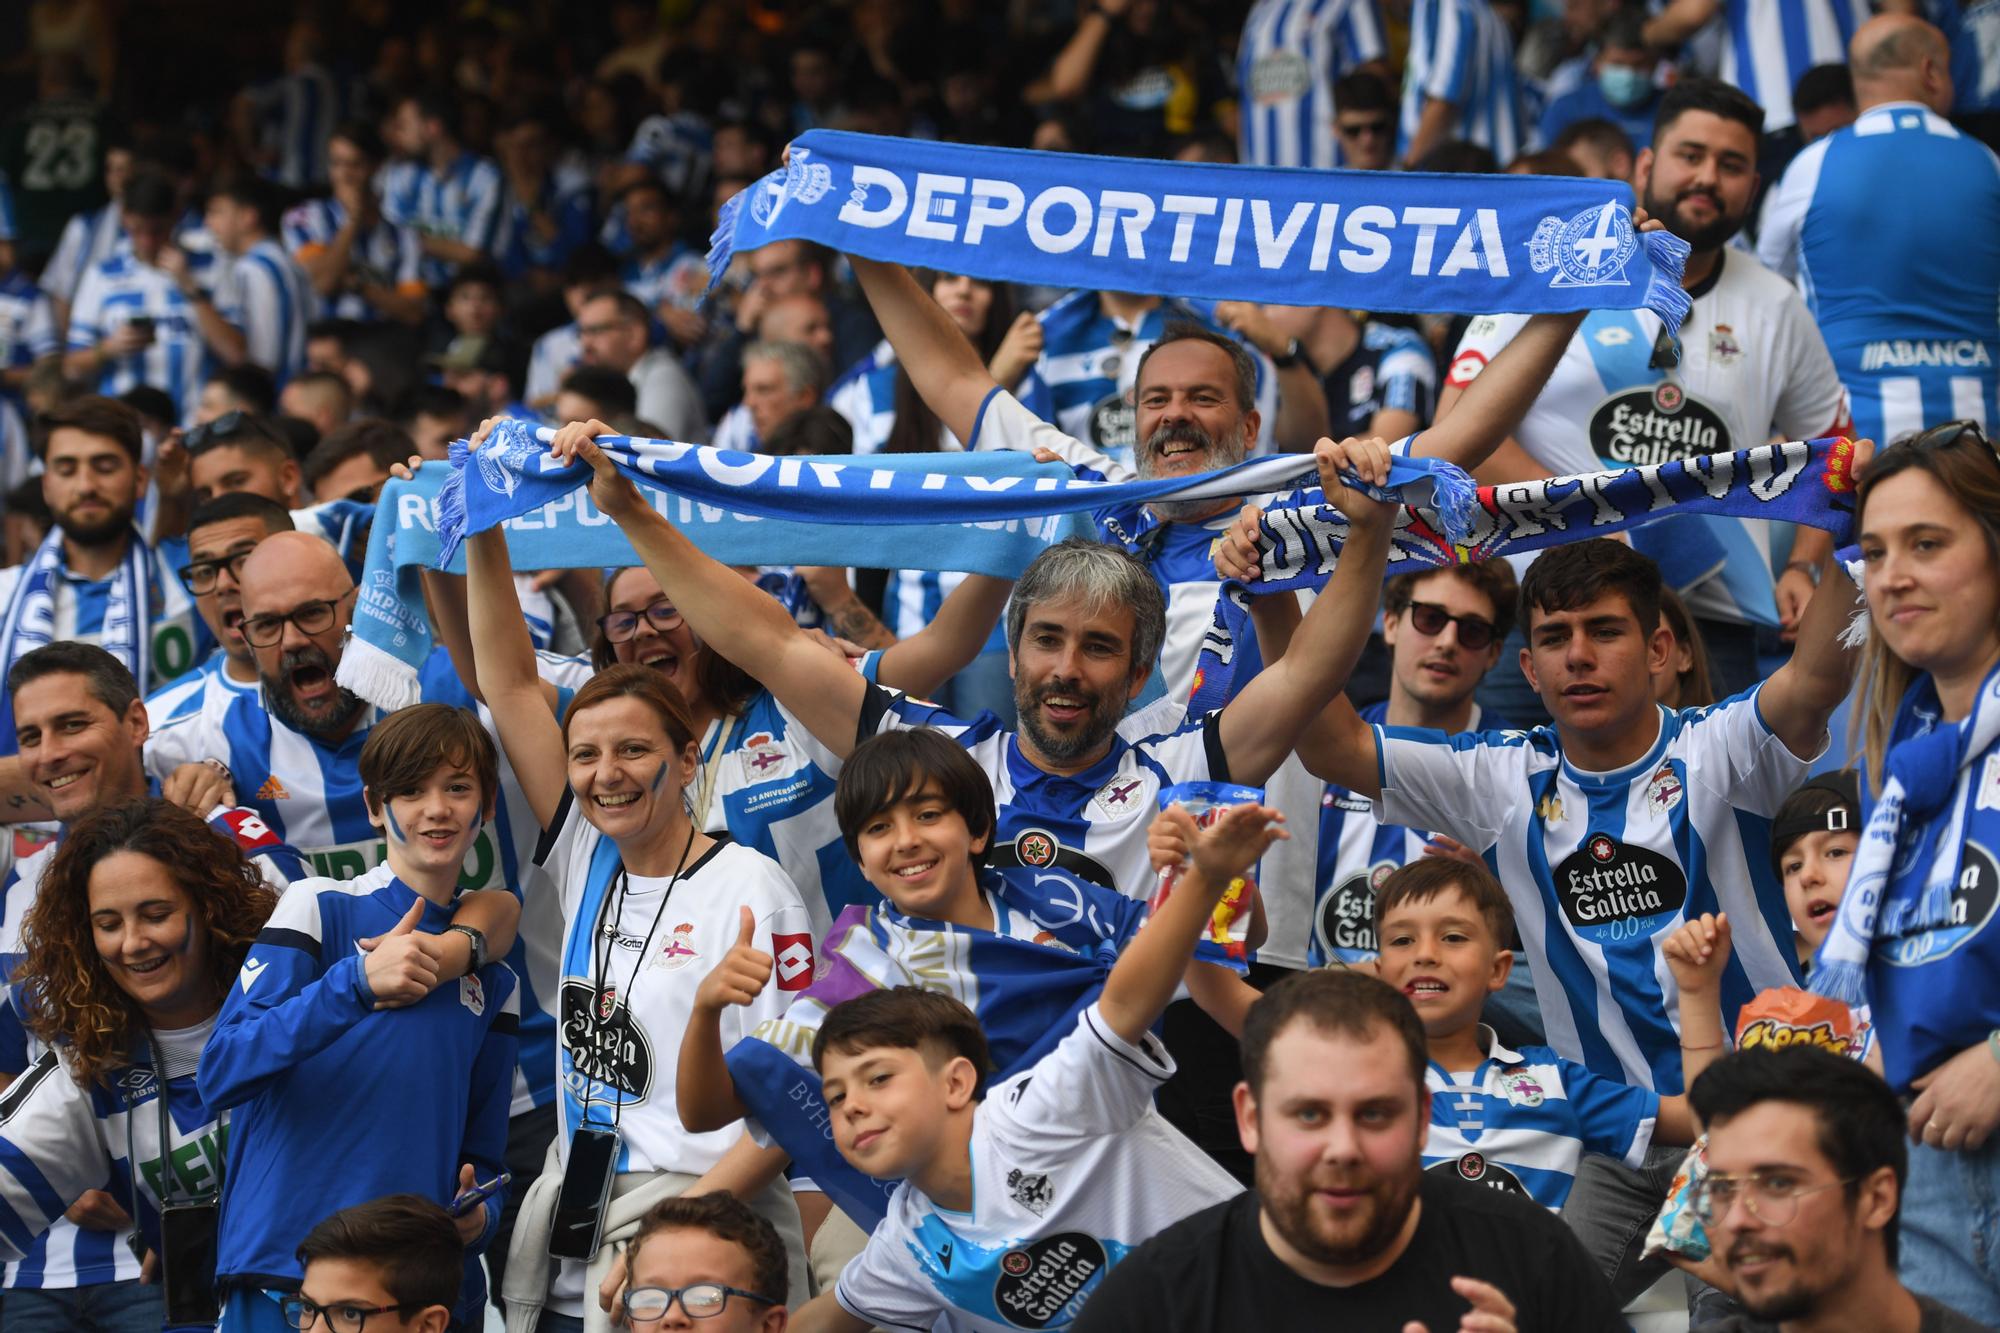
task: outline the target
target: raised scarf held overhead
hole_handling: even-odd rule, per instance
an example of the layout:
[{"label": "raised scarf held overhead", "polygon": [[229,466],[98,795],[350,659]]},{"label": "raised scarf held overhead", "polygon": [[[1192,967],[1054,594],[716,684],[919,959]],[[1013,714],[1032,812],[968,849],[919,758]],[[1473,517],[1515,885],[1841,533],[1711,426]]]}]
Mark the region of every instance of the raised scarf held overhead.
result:
[{"label": "raised scarf held overhead", "polygon": [[1676,333],[1691,304],[1680,283],[1688,246],[1666,232],[1636,233],[1631,221],[1632,192],[1622,183],[1566,177],[1488,176],[1284,169],[1048,153],[815,130],[794,139],[787,165],[734,196],[722,210],[709,255],[711,283],[721,280],[733,256],[785,238],[807,240],[845,253],[1000,281],[1188,297],[1405,312],[1523,312],[1650,308]]}]

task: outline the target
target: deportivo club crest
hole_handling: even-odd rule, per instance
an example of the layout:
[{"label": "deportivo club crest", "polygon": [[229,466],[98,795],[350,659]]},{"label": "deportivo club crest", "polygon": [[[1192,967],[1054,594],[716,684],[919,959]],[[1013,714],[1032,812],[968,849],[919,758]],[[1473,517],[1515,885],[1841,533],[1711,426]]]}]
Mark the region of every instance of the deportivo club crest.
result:
[{"label": "deportivo club crest", "polygon": [[1010,1197],[1018,1204],[1039,1216],[1044,1215],[1053,1198],[1053,1190],[1046,1174],[1024,1172],[1018,1169],[1010,1169],[1007,1180]]},{"label": "deportivo club crest", "polygon": [[1664,764],[1650,777],[1646,790],[1646,803],[1648,808],[1656,817],[1663,815],[1680,803],[1684,792],[1683,785],[1670,764]]},{"label": "deportivo club crest", "polygon": [[1530,264],[1536,273],[1554,272],[1551,287],[1629,285],[1624,269],[1638,249],[1638,241],[1628,210],[1615,202],[1587,210],[1565,221],[1553,216],[1544,216],[1529,243]]},{"label": "deportivo club crest", "polygon": [[818,203],[831,189],[833,184],[832,169],[824,164],[810,161],[810,150],[793,148],[781,181],[775,172],[757,185],[751,201],[752,219],[760,226],[770,226],[787,203],[795,200],[806,205]]},{"label": "deportivo club crest", "polygon": [[475,454],[481,476],[489,488],[506,496],[512,496],[518,488],[521,471],[539,448],[531,427],[519,422],[505,421],[496,426],[488,441]]},{"label": "deportivo club crest", "polygon": [[1523,1107],[1533,1107],[1541,1105],[1545,1099],[1545,1092],[1534,1076],[1526,1070],[1513,1070],[1500,1075],[1497,1080],[1500,1091],[1510,1104]]}]

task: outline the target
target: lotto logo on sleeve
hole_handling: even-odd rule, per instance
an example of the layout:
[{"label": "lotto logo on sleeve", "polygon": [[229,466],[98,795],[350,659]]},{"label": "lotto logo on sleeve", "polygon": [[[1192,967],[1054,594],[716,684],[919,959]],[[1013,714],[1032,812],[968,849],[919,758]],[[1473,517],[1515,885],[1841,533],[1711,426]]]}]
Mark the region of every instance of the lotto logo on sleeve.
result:
[{"label": "lotto logo on sleeve", "polygon": [[793,934],[773,933],[773,953],[777,981],[780,991],[803,991],[811,984],[815,972],[812,937],[809,933]]},{"label": "lotto logo on sleeve", "polygon": [[280,840],[256,812],[246,808],[233,808],[223,812],[219,817],[228,828],[239,846],[248,849],[277,845]]}]

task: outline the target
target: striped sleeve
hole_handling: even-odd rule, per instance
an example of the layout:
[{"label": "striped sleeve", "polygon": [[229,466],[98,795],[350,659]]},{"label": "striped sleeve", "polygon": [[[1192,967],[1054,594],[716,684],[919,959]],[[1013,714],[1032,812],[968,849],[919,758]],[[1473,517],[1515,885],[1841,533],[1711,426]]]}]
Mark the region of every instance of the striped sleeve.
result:
[{"label": "striped sleeve", "polygon": [[1476,31],[1463,8],[1454,0],[1435,0],[1428,65],[1423,83],[1423,91],[1428,97],[1460,105],[1466,98],[1475,50],[1478,44]]},{"label": "striped sleeve", "polygon": [[67,329],[67,347],[73,350],[85,350],[94,348],[106,334],[103,326],[105,290],[101,270],[93,267],[84,275],[77,288]]},{"label": "striped sleeve", "polygon": [[234,269],[239,319],[246,338],[246,355],[250,361],[275,373],[284,369],[287,296],[281,276],[265,256],[253,254],[239,259]]},{"label": "striped sleeve", "polygon": [[504,189],[501,174],[493,163],[482,160],[475,165],[467,181],[465,199],[465,213],[461,226],[460,240],[488,252],[492,251],[499,226]]},{"label": "striped sleeve", "polygon": [[87,1190],[103,1187],[112,1177],[112,1163],[102,1141],[90,1097],[62,1065],[57,1053],[50,1049],[11,1084],[0,1099],[0,1261],[19,1262],[34,1243]]},{"label": "striped sleeve", "polygon": [[1655,1091],[1613,1080],[1549,1052],[1548,1057],[1559,1065],[1567,1100],[1579,1126],[1579,1136],[1585,1150],[1617,1159],[1636,1169],[1650,1147],[1661,1101]]}]

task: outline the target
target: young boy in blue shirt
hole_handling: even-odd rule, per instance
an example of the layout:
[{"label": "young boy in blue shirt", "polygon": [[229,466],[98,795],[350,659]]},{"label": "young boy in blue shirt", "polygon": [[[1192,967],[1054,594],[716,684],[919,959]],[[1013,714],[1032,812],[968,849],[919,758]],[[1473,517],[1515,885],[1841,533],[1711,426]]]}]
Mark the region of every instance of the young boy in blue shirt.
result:
[{"label": "young boy in blue shirt", "polygon": [[[517,1041],[516,978],[497,958],[510,948],[519,905],[505,892],[496,896],[513,910],[503,939],[471,938],[471,970],[464,970],[464,928],[450,925],[462,863],[494,809],[498,788],[497,750],[469,711],[431,703],[397,711],[371,730],[358,759],[370,821],[386,833],[387,860],[351,882],[309,878],[292,884],[250,950],[204,1050],[197,1083],[209,1107],[233,1110],[218,1240],[217,1279],[225,1294],[225,1333],[276,1333],[287,1328],[279,1301],[300,1288],[299,1244],[316,1222],[337,1210],[390,1194],[416,1190],[443,1205],[465,1186],[497,1177],[504,1161]],[[467,1251],[456,1316],[477,1327],[486,1288],[477,1257],[499,1222],[498,1195],[457,1219]]]}]

